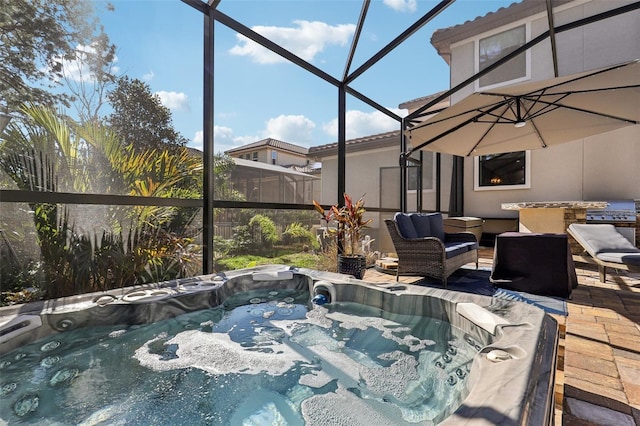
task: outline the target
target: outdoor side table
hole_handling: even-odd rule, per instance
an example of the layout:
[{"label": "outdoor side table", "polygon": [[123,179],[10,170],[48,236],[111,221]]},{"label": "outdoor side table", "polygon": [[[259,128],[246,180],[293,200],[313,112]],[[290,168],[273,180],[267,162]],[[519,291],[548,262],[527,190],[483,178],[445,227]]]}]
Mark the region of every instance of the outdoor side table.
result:
[{"label": "outdoor side table", "polygon": [[492,273],[490,279],[494,286],[519,291],[535,294],[568,298],[573,288],[577,287],[577,278],[567,234],[506,232],[496,236]]}]

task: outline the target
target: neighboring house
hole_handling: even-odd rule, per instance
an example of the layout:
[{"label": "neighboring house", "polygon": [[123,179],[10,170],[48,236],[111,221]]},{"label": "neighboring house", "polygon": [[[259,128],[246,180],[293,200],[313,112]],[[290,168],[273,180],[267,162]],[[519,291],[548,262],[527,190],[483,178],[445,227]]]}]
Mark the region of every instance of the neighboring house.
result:
[{"label": "neighboring house", "polygon": [[225,151],[225,153],[234,158],[238,158],[287,167],[292,166],[305,166],[309,165],[308,155],[308,148],[270,138],[262,140],[245,145]]},{"label": "neighboring house", "polygon": [[[235,166],[229,177],[230,187],[243,195],[246,201],[273,203],[311,204],[314,199],[320,197],[320,178],[318,170],[314,164],[285,167],[258,161],[243,159],[244,153],[237,157],[232,157]],[[291,147],[291,151],[305,152],[309,149],[282,142],[270,139],[251,144],[254,148],[242,149],[248,146],[236,148],[232,151],[247,152],[255,152],[255,145],[265,146],[269,143],[277,142],[283,146]],[[190,155],[202,158],[202,151],[187,147]],[[305,155],[304,164],[307,160]]]},{"label": "neighboring house", "polygon": [[[501,209],[501,203],[533,201],[640,199],[640,126],[632,126],[553,147],[511,154],[508,159],[513,165],[524,162],[525,168],[521,174],[505,174],[505,178],[483,183],[479,182],[478,173],[481,167],[495,160],[495,156],[464,157],[464,214],[468,216],[489,217],[517,217],[517,211],[505,211]],[[516,49],[549,29],[545,1],[525,0],[469,22],[437,31],[433,34],[431,42],[441,56],[451,67],[451,87],[455,87],[475,74],[502,55]],[[623,63],[640,58],[640,10],[636,10],[556,34],[558,76],[563,76]],[[451,96],[452,104],[478,90],[554,78],[554,69],[551,41],[547,39]],[[632,3],[628,1],[569,0],[556,0],[554,4],[553,20],[556,27]]]},{"label": "neighboring house", "polygon": [[233,189],[243,194],[247,201],[275,203],[311,204],[314,198],[314,187],[319,187],[319,177],[281,166],[237,158],[233,158],[236,166],[232,172],[229,181]]},{"label": "neighboring house", "polygon": [[268,138],[225,151],[230,156],[235,160],[236,167],[231,177],[233,188],[245,195],[247,201],[309,204],[320,195],[319,170],[310,160],[308,156],[308,148],[271,138]]}]

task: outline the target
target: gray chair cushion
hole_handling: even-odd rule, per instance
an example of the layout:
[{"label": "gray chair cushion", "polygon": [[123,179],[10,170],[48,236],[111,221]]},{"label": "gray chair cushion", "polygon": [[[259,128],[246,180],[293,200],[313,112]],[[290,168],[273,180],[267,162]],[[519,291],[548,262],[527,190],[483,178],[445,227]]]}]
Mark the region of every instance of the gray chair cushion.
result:
[{"label": "gray chair cushion", "polygon": [[[609,254],[609,256],[604,256],[612,259],[619,258],[618,263],[626,263],[617,255],[635,253],[640,254],[640,250],[634,246],[621,234],[615,229],[614,225],[608,224],[572,224],[568,227],[574,237],[585,249],[591,256],[603,259],[600,255]],[[609,261],[616,262],[616,260],[607,260]]]},{"label": "gray chair cushion", "polygon": [[597,255],[596,257],[601,260],[607,262],[618,263],[628,265],[640,266],[640,253],[633,253],[611,252],[604,252]]},{"label": "gray chair cushion", "polygon": [[415,228],[412,220],[409,215],[404,213],[399,212],[394,215],[394,221],[398,224],[398,229],[402,237],[409,239],[414,239],[419,238]]}]

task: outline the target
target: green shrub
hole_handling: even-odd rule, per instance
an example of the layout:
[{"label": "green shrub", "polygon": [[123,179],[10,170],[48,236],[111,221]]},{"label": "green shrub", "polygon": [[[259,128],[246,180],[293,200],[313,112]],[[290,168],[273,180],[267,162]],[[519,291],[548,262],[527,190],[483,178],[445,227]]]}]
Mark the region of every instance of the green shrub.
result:
[{"label": "green shrub", "polygon": [[292,245],[293,244],[305,244],[312,245],[316,242],[315,235],[308,229],[298,222],[295,222],[288,225],[282,235],[282,239],[284,244]]},{"label": "green shrub", "polygon": [[273,221],[264,215],[258,214],[253,217],[249,222],[249,227],[252,234],[253,242],[252,246],[257,249],[264,248],[268,249],[278,242],[278,235],[276,227]]}]

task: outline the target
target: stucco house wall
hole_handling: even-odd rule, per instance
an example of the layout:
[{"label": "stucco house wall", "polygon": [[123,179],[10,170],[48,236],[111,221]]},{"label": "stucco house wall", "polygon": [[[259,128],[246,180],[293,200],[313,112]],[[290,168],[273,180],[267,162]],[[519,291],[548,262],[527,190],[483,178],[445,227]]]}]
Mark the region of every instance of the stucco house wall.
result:
[{"label": "stucco house wall", "polygon": [[[397,166],[400,152],[398,141],[393,146],[368,150],[347,150],[345,171],[346,192],[355,199],[365,194],[365,207],[381,207],[381,191],[384,198],[382,206],[390,208],[394,206],[398,211],[400,204],[397,179],[388,185],[381,183],[381,168]],[[337,186],[337,155],[333,154],[322,158],[322,193],[321,200],[322,204],[334,204],[338,201]],[[390,252],[394,249],[383,221],[392,214],[386,214],[368,212],[366,218],[373,220],[365,233],[375,240],[371,248],[384,252]],[[386,192],[386,187],[394,189]]]},{"label": "stucco house wall", "polygon": [[[393,245],[383,220],[392,217],[395,212],[400,210],[399,179],[399,158],[400,152],[399,135],[394,136],[386,139],[383,147],[366,148],[367,141],[356,141],[352,149],[347,148],[345,173],[346,185],[346,192],[355,199],[365,194],[365,207],[370,207],[393,209],[393,212],[367,212],[367,217],[373,220],[366,232],[373,240],[372,249],[385,253],[393,252]],[[337,186],[337,153],[320,154],[313,152],[322,162],[322,195],[319,201],[323,204],[334,204],[338,201]],[[424,161],[430,161],[432,173],[427,173],[423,179],[430,181],[423,184],[422,200],[423,210],[436,210],[435,153],[424,153]],[[442,209],[448,208],[452,158],[442,158],[442,184],[445,189],[441,197]],[[417,211],[417,192],[409,190],[408,195],[408,211]],[[347,141],[348,145],[355,141]]]},{"label": "stucco house wall", "polygon": [[[640,199],[640,126],[634,126],[553,147],[531,151],[531,188],[514,190],[496,189],[479,191],[474,189],[474,157],[465,157],[464,205],[465,215],[485,217],[517,217],[517,212],[501,210],[501,203],[526,201]],[[557,34],[558,67],[560,76],[626,62],[640,57],[640,11],[634,11],[562,33]],[[451,88],[475,74],[475,44],[478,39],[525,22],[529,23],[530,39],[547,30],[548,26],[546,13],[538,13],[451,44],[449,57],[444,57],[451,65]],[[555,9],[554,20],[557,26],[631,3],[627,1],[590,1],[578,0],[561,5]],[[550,41],[546,40],[531,49],[529,64],[530,80],[541,80],[554,77]],[[453,103],[472,93],[475,85],[471,84],[451,97]],[[466,24],[455,28],[463,30]]]},{"label": "stucco house wall", "polygon": [[271,164],[272,162],[272,152],[276,152],[277,159],[275,164],[288,166],[291,165],[305,166],[308,162],[308,159],[304,156],[303,156],[272,148],[265,151],[266,157],[264,161]]}]

